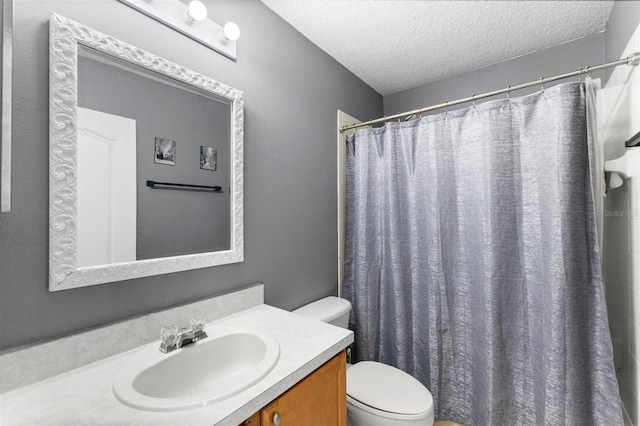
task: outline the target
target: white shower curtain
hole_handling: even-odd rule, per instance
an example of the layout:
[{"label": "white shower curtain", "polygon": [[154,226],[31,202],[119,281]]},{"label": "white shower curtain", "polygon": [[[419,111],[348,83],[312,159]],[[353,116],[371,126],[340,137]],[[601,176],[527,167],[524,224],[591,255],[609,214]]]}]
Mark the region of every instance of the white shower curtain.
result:
[{"label": "white shower curtain", "polygon": [[436,418],[454,420],[467,426],[506,425],[618,425],[622,423],[600,268],[592,185],[586,90],[584,84],[569,83],[518,99],[492,101],[457,111],[428,116],[406,123],[389,122],[383,128],[363,129],[347,140],[347,211],[344,294],[353,303],[351,326],[355,331],[357,360],[380,360],[409,372],[429,388],[435,400]]},{"label": "white shower curtain", "polygon": [[594,80],[588,75],[585,86],[586,94],[587,135],[589,142],[589,154],[595,215],[596,224],[600,253],[602,253],[603,245],[603,222],[605,189],[604,166],[604,148],[599,129],[600,127],[598,119],[601,114],[597,99],[596,92],[600,90],[600,79]]}]

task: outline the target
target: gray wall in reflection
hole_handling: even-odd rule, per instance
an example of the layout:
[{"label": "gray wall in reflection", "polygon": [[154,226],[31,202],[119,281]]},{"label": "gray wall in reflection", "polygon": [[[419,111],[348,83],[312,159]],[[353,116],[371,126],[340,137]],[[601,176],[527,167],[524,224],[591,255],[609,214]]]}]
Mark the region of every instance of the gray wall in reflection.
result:
[{"label": "gray wall in reflection", "polygon": [[[237,289],[259,281],[265,284],[266,303],[287,309],[293,309],[317,298],[336,293],[337,248],[336,151],[336,109],[364,119],[382,115],[382,97],[304,37],[257,0],[208,0],[211,20],[221,23],[234,20],[242,30],[236,63],[115,0],[18,0],[15,5],[13,128],[13,211],[0,217],[0,350],[97,326]],[[241,263],[51,293],[48,292],[48,21],[50,12],[55,12],[232,86],[245,93],[245,262]]]},{"label": "gray wall in reflection", "polygon": [[[230,168],[229,147],[231,130],[230,105],[216,100],[81,56],[78,67],[78,102],[80,106],[136,120],[137,160],[137,236],[136,259],[146,259],[230,249],[230,198],[229,194]],[[176,141],[176,156],[174,166],[154,162],[155,137]],[[223,187],[222,194],[204,190],[191,190],[162,187],[146,187],[146,180],[175,183]],[[218,166],[216,171],[200,169],[200,146],[217,148]]]}]

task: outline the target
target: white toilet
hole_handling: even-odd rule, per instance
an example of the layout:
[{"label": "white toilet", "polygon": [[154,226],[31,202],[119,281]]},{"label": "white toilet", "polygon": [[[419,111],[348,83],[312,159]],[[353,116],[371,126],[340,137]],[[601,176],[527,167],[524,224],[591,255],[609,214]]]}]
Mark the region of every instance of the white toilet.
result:
[{"label": "white toilet", "polygon": [[[410,375],[394,367],[377,362],[363,361],[347,367],[347,413],[349,426],[386,426],[390,425],[405,426],[432,426],[434,421],[433,399],[428,389]],[[299,308],[292,312],[342,327],[347,329],[351,306],[350,302],[341,298],[330,296]]]}]

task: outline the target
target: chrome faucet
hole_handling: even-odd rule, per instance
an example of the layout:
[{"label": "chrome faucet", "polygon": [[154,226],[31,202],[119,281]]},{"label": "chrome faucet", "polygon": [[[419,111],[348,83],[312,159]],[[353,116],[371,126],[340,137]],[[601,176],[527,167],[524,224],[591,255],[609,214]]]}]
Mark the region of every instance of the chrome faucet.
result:
[{"label": "chrome faucet", "polygon": [[160,337],[161,339],[159,350],[165,354],[203,339],[207,337],[206,331],[204,331],[205,319],[202,317],[191,318],[189,329],[183,327],[179,332],[177,326],[174,324],[167,325],[162,328]]}]

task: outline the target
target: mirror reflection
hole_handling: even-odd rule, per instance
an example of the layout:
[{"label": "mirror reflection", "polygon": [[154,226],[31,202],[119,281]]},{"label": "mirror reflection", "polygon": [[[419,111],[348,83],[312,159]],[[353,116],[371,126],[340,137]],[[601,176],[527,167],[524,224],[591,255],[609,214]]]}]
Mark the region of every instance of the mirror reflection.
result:
[{"label": "mirror reflection", "polygon": [[50,21],[49,80],[49,135],[49,291],[55,291],[240,262],[244,261],[244,211],[243,194],[244,104],[243,93],[232,87],[52,12]]},{"label": "mirror reflection", "polygon": [[77,154],[77,266],[82,267],[190,254],[229,250],[231,244],[230,153],[232,104],[229,100],[84,46],[79,46],[78,63]]}]

